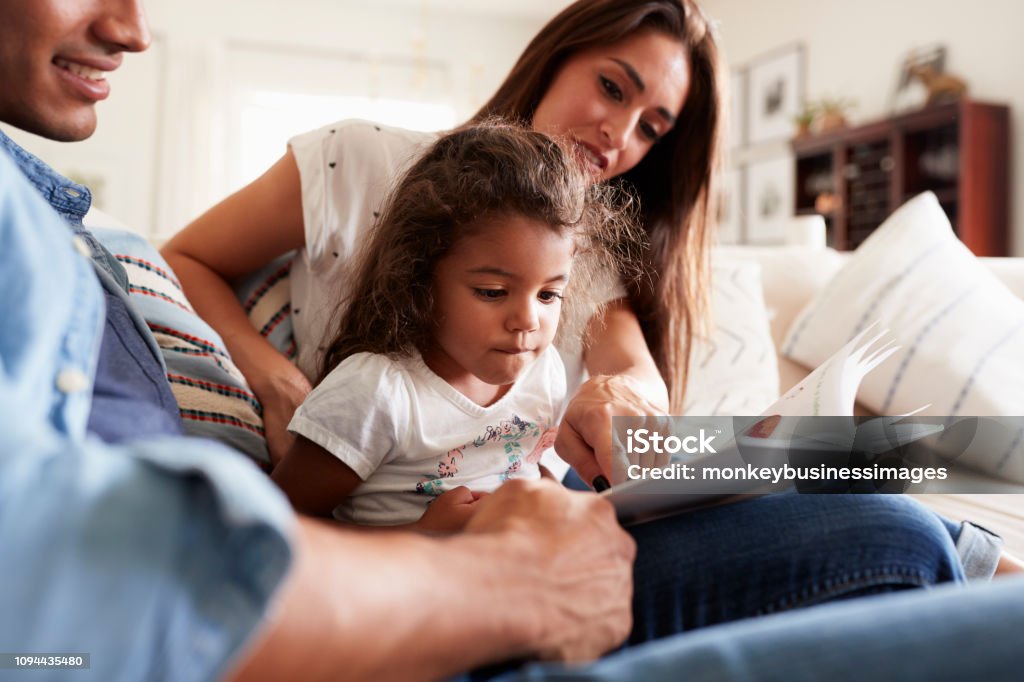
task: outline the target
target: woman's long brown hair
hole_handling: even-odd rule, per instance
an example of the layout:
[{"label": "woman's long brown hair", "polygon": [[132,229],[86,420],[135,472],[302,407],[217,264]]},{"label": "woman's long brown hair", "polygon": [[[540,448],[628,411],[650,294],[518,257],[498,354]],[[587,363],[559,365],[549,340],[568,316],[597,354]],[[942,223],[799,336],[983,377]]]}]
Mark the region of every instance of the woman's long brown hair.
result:
[{"label": "woman's long brown hair", "polygon": [[708,328],[710,278],[709,257],[717,211],[717,190],[724,111],[718,49],[711,26],[693,0],[579,0],[551,20],[530,43],[494,96],[474,117],[474,121],[497,115],[529,122],[562,64],[573,54],[601,44],[613,44],[641,31],[658,31],[678,39],[688,52],[691,85],[677,123],[633,169],[612,181],[638,196],[640,220],[649,244],[644,258],[645,276],[627,281],[627,290],[653,356],[668,386],[672,413],[682,412],[692,340]]}]

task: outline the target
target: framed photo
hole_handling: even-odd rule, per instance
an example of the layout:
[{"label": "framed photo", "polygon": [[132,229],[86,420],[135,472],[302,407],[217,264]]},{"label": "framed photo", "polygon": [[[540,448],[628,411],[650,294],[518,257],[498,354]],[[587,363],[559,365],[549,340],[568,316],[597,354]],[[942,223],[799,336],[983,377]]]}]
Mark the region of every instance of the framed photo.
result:
[{"label": "framed photo", "polygon": [[730,72],[729,115],[728,148],[734,149],[743,147],[746,143],[746,91],[747,73],[745,69],[735,69]]},{"label": "framed photo", "polygon": [[746,169],[745,211],[746,242],[753,244],[779,244],[784,243],[789,225],[794,215],[795,170],[793,157],[787,156],[750,163]]},{"label": "framed photo", "polygon": [[743,193],[744,167],[737,167],[726,170],[722,179],[720,210],[717,240],[718,244],[741,244],[744,240],[744,198]]},{"label": "framed photo", "polygon": [[927,95],[927,89],[922,82],[913,75],[916,70],[924,69],[939,74],[943,73],[945,68],[946,52],[945,46],[938,44],[928,46],[915,49],[905,55],[898,69],[895,83],[890,100],[890,111],[894,114],[920,108],[926,103]]},{"label": "framed photo", "polygon": [[804,99],[804,49],[802,45],[794,45],[776,51],[757,60],[748,67],[747,112],[748,140],[750,145],[790,138],[794,131],[793,118],[798,114]]}]

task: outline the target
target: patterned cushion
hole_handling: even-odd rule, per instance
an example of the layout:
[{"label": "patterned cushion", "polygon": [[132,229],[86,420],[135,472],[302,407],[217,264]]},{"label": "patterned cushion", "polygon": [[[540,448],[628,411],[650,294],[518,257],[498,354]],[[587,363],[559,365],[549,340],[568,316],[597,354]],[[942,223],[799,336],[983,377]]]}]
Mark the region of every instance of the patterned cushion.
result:
[{"label": "patterned cushion", "polygon": [[713,261],[711,306],[714,316],[714,326],[708,339],[698,339],[692,350],[684,414],[696,416],[736,415],[758,415],[779,397],[779,375],[775,346],[772,339],[761,281],[761,267],[755,262],[730,258],[717,254]]},{"label": "patterned cushion", "polygon": [[[93,232],[124,266],[128,274],[131,301],[145,319],[163,353],[168,379],[179,406],[186,431],[192,435],[219,440],[245,453],[263,466],[269,463],[264,437],[260,405],[241,373],[231,360],[220,336],[195,313],[169,267],[153,246],[140,236],[125,230],[90,226]],[[287,265],[276,261],[273,266],[246,280],[242,286],[246,306],[265,335],[283,348],[293,347],[287,304]]]}]

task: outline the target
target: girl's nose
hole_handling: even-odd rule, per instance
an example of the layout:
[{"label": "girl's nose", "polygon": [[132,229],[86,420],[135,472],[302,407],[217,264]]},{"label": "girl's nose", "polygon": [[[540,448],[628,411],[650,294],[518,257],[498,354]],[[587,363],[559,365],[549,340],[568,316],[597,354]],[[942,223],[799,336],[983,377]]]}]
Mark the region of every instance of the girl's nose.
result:
[{"label": "girl's nose", "polygon": [[531,332],[536,330],[539,325],[539,317],[537,309],[537,303],[531,300],[517,304],[511,311],[506,324],[509,331],[516,332]]}]

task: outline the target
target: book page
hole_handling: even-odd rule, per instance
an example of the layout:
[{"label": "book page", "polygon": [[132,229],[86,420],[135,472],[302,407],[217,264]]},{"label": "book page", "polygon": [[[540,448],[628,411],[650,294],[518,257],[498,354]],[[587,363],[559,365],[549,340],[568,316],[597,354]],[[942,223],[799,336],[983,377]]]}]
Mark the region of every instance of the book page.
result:
[{"label": "book page", "polygon": [[[900,348],[892,340],[879,344],[889,330],[876,330],[875,322],[856,336],[804,379],[763,412],[761,416],[852,416],[858,388],[864,376]],[[869,333],[875,334],[865,340]]]}]

